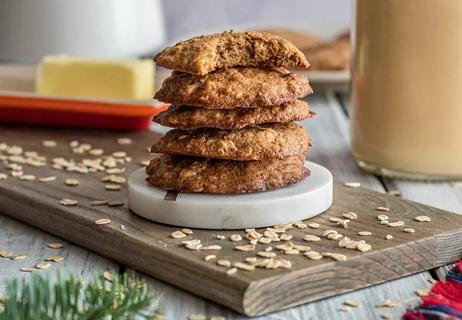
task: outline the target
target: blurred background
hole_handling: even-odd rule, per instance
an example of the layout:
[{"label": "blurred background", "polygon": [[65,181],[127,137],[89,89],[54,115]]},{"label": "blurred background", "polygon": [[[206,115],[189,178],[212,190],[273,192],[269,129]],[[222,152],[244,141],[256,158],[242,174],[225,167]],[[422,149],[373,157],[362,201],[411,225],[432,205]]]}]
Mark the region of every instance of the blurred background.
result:
[{"label": "blurred background", "polygon": [[[93,103],[109,103],[118,112],[125,106],[136,104],[152,104],[152,96],[170,71],[155,66],[152,60],[153,55],[164,47],[196,35],[209,34],[232,29],[236,31],[260,30],[272,32],[293,42],[308,58],[311,63],[310,71],[298,70],[310,78],[311,84],[317,92],[327,89],[349,91],[351,50],[349,31],[352,12],[350,0],[293,0],[289,2],[281,0],[252,1],[246,0],[203,0],[199,1],[181,0],[81,0],[77,1],[45,0],[1,0],[0,5],[0,107],[0,120],[53,124],[82,125],[82,121],[75,123],[66,116],[50,117],[38,112],[37,105],[53,106],[59,114],[71,110],[88,113],[88,119],[83,123],[102,123],[88,112],[94,109]],[[20,106],[32,112],[30,117],[18,112]],[[59,111],[50,99],[61,98]],[[148,125],[147,116],[142,125],[132,127],[140,129]]]},{"label": "blurred background", "polygon": [[290,2],[282,0],[250,1],[246,0],[228,0],[224,1],[208,0],[199,1],[177,0],[164,0],[162,2],[168,40],[175,40],[181,38],[186,34],[205,32],[209,30],[222,30],[227,28],[243,26],[276,26],[300,28],[306,31],[311,27],[330,26],[347,29],[350,23],[352,11],[350,0],[291,0]]}]

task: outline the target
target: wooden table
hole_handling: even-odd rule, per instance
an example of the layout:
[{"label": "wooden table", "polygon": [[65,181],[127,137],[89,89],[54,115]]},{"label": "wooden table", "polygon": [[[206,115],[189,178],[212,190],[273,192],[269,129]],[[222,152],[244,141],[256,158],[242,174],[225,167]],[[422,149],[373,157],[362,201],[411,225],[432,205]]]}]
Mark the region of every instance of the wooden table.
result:
[{"label": "wooden table", "polygon": [[[334,92],[327,92],[309,97],[311,108],[318,114],[314,119],[304,122],[314,141],[314,147],[309,153],[309,159],[325,166],[333,172],[336,180],[361,182],[362,186],[382,192],[391,191],[400,191],[403,198],[412,200],[455,212],[462,212],[462,190],[447,183],[422,183],[392,180],[385,180],[363,172],[357,167],[349,148],[348,115],[348,98]],[[371,287],[258,318],[259,319],[379,319],[381,314],[389,314],[398,319],[405,309],[418,303],[419,299],[415,293],[415,289],[432,287],[429,280],[445,276],[446,267],[428,271]],[[160,295],[161,309],[168,319],[186,319],[190,314],[221,315],[229,319],[244,319],[245,317],[223,307],[190,294],[155,279],[146,276],[91,252],[69,243],[61,253],[67,258],[62,263],[62,267],[88,278],[93,274],[107,270],[130,273],[134,276],[145,278]],[[8,248],[18,253],[25,252],[29,255],[27,265],[53,254],[51,249],[46,248],[46,244],[55,241],[63,241],[43,232],[25,225],[0,214],[0,248]],[[6,280],[28,275],[19,271],[22,261],[13,261],[6,259],[0,259],[0,296],[4,293]],[[395,308],[375,308],[374,305],[386,299],[403,301],[403,306]],[[360,301],[362,306],[346,312],[338,311],[344,301],[349,299]]]}]

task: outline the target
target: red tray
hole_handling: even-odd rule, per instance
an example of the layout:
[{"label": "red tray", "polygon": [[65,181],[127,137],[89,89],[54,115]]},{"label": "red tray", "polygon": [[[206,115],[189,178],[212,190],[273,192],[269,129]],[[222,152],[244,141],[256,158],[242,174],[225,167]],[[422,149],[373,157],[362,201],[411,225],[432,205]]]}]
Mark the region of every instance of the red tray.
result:
[{"label": "red tray", "polygon": [[155,101],[131,101],[84,99],[41,96],[28,92],[0,91],[0,122],[9,122],[43,124],[61,126],[67,126],[90,127],[114,129],[133,131],[139,131],[148,128],[151,123],[153,116],[168,107],[168,105],[154,102]]}]

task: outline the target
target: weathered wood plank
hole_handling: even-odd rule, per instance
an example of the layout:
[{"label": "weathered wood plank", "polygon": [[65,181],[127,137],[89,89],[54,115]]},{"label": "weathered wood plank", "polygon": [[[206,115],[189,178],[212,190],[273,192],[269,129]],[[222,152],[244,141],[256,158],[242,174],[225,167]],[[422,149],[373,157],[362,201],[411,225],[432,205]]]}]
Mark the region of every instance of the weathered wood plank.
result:
[{"label": "weathered wood plank", "polygon": [[[23,260],[12,260],[4,258],[0,258],[0,297],[4,292],[7,281],[17,277],[29,276],[31,274],[19,271],[23,267],[30,267],[50,256],[57,255],[65,256],[65,260],[59,263],[54,263],[50,269],[34,272],[41,272],[55,274],[58,269],[75,274],[84,278],[89,278],[98,273],[108,270],[118,271],[117,264],[105,258],[49,234],[23,224],[4,215],[0,215],[0,249],[7,249],[11,250],[16,254],[24,253],[27,254],[27,258]],[[47,243],[58,242],[64,244],[64,248],[57,250],[48,248]]]},{"label": "weathered wood plank", "polygon": [[[378,319],[383,314],[389,314],[398,319],[405,310],[418,304],[420,299],[415,293],[415,289],[430,288],[429,275],[425,273],[420,273],[415,275],[377,285],[345,294],[341,294],[311,303],[251,319],[262,320],[292,319],[297,320],[316,319]],[[166,315],[166,319],[184,319],[193,314],[200,314],[208,316],[220,315],[229,320],[243,320],[248,318],[213,302],[208,301],[158,280],[132,270],[133,277],[141,277],[148,280],[154,292],[159,295],[159,303],[162,313]],[[375,305],[387,299],[399,301],[403,304],[395,308],[376,308]],[[362,305],[358,308],[350,308],[348,312],[339,311],[345,300],[356,300]]]},{"label": "weathered wood plank", "polygon": [[[292,306],[317,299],[400,277],[433,267],[454,257],[438,257],[439,242],[447,241],[447,245],[454,245],[455,255],[459,249],[451,238],[438,239],[437,234],[455,232],[462,224],[462,218],[445,214],[416,204],[404,202],[397,198],[359,188],[355,189],[345,187],[341,184],[336,187],[334,205],[324,214],[313,219],[324,229],[336,227],[328,220],[329,215],[339,217],[344,212],[353,211],[362,217],[347,228],[339,231],[357,240],[356,232],[362,229],[368,229],[374,233],[368,240],[375,249],[362,255],[352,250],[345,251],[350,260],[334,263],[329,260],[311,261],[302,256],[296,256],[291,259],[294,265],[292,272],[258,270],[249,273],[241,272],[231,277],[227,276],[222,268],[202,260],[201,253],[188,251],[178,246],[179,241],[168,237],[175,228],[149,222],[130,213],[126,206],[114,208],[90,206],[90,199],[106,199],[110,192],[104,190],[100,181],[101,174],[90,174],[78,176],[82,184],[78,187],[68,188],[63,187],[62,180],[64,172],[55,173],[62,182],[48,183],[10,179],[0,184],[1,210],[21,220],[70,240],[97,252],[181,287],[250,315],[257,315]],[[379,206],[387,206],[393,209],[394,219],[402,219],[409,226],[413,226],[417,232],[412,235],[377,224],[375,208]],[[57,141],[59,146],[64,145],[72,134],[89,143],[98,146],[99,136],[95,133],[87,131],[77,133],[45,131],[45,134]],[[234,244],[225,240],[220,256],[236,262],[243,261],[248,254],[233,250]],[[41,145],[42,133],[37,129],[24,129],[19,133],[30,147]],[[315,250],[335,252],[339,250],[335,241],[324,240],[314,246]],[[425,214],[432,217],[432,225],[413,225],[412,217],[418,214]],[[345,276],[353,271],[351,263],[366,268],[373,267],[374,273],[360,272],[346,282]],[[195,236],[205,242],[213,242],[216,232],[195,230]],[[17,130],[5,128],[2,137],[8,144],[17,141]],[[66,207],[59,204],[58,199],[70,197],[80,202],[76,207]],[[283,291],[280,297],[274,300],[272,294],[265,299],[265,291],[278,287]],[[140,140],[133,136],[137,145],[147,145],[152,136],[141,135]],[[96,226],[94,220],[103,217],[111,218],[112,224]],[[109,155],[121,147],[105,141],[104,146]],[[134,160],[145,154],[144,148],[129,151]],[[296,230],[289,231],[299,242],[307,230]],[[384,242],[384,232],[394,233],[396,239]],[[124,187],[115,194],[126,202],[126,191]],[[287,293],[299,286],[309,289],[292,294]],[[27,168],[36,175],[48,168]],[[57,155],[70,157],[58,148],[52,151]],[[127,174],[139,166],[131,164],[127,166]],[[121,230],[120,224],[126,225],[126,230]],[[325,278],[316,277],[321,271]],[[393,250],[395,256],[388,254],[389,250]],[[320,229],[311,233],[320,234]],[[385,263],[377,263],[381,258]],[[226,236],[231,232],[222,232]]]}]

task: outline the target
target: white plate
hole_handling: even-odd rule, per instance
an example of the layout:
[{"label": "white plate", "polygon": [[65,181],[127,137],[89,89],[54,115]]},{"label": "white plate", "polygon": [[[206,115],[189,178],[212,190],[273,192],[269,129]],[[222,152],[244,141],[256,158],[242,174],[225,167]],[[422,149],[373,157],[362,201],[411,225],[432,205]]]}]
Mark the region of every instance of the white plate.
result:
[{"label": "white plate", "polygon": [[333,197],[333,178],[329,170],[317,164],[306,161],[305,165],[311,172],[310,176],[298,183],[281,189],[258,193],[231,195],[203,194],[199,193],[178,193],[175,200],[165,200],[167,192],[158,188],[148,185],[145,181],[146,175],[144,167],[131,174],[128,181],[129,208],[139,215],[150,220],[176,226],[206,229],[237,229],[267,227],[306,219],[317,215],[325,211],[331,206]]}]

